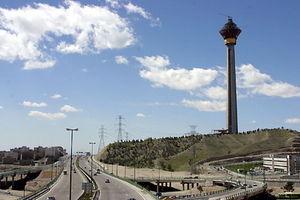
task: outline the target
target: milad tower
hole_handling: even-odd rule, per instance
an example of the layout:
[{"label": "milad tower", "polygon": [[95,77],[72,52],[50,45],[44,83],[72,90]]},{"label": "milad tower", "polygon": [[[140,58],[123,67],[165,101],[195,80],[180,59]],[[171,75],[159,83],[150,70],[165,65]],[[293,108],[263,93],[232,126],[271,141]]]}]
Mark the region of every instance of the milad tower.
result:
[{"label": "milad tower", "polygon": [[235,54],[234,47],[236,43],[237,38],[241,32],[241,31],[233,21],[232,18],[228,18],[228,21],[224,26],[219,32],[222,36],[224,39],[225,44],[227,47],[227,93],[228,97],[227,108],[227,127],[228,133],[233,134],[237,134],[238,132],[237,106],[236,84],[235,60]]}]

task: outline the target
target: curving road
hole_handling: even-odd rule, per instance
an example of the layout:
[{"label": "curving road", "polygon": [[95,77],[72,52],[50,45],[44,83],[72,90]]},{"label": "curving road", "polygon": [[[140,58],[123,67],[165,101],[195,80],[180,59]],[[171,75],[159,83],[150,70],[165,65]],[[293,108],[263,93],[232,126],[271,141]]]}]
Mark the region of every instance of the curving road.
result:
[{"label": "curving road", "polygon": [[[93,177],[97,184],[100,190],[100,200],[126,200],[130,198],[134,198],[137,200],[154,200],[154,198],[144,191],[141,190],[126,182],[116,178],[103,173],[102,173],[95,176],[95,174]],[[81,159],[80,158],[79,164],[80,162],[80,166],[90,174],[90,167],[91,169],[90,163],[87,159],[86,157]],[[106,179],[109,179],[110,183],[105,183]],[[96,171],[97,170],[93,170],[93,175]]]},{"label": "curving road", "polygon": [[[46,193],[42,196],[37,199],[39,200],[46,200],[48,196],[53,196],[58,200],[65,200],[69,199],[69,186],[70,172],[69,170],[70,166],[70,162],[69,160],[64,169],[65,170],[67,170],[68,174],[66,175],[61,175],[57,181],[50,190],[50,191]],[[82,182],[87,182],[84,177],[76,167],[75,168],[76,173],[72,172],[72,200],[76,200],[80,197],[83,192],[82,188]],[[73,161],[75,164],[77,158],[75,157]]]}]

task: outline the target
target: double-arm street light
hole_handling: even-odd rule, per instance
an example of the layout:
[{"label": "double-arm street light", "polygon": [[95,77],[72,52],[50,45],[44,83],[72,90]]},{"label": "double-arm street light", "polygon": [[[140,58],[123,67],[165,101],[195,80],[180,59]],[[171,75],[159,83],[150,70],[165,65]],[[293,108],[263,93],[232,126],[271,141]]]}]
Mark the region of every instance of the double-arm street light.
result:
[{"label": "double-arm street light", "polygon": [[90,143],[92,147],[91,154],[91,178],[93,178],[93,157],[92,159],[93,155],[93,145],[97,143],[94,142],[89,142],[89,145]]},{"label": "double-arm street light", "polygon": [[80,129],[76,128],[66,128],[67,131],[71,131],[71,145],[70,160],[70,173],[69,171],[70,175],[70,180],[69,195],[69,200],[71,200],[72,182],[72,154],[73,138],[73,133],[74,131],[78,131]]}]

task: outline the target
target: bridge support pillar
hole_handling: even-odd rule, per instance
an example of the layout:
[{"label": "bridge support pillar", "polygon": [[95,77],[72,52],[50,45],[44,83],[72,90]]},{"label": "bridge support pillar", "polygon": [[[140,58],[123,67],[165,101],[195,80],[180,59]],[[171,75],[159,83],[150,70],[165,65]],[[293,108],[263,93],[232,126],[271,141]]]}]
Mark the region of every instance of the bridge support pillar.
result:
[{"label": "bridge support pillar", "polygon": [[182,183],[183,191],[185,190],[185,183]]},{"label": "bridge support pillar", "polygon": [[156,192],[159,193],[160,191],[160,182],[159,181],[155,182],[157,183],[157,187]]},{"label": "bridge support pillar", "polygon": [[15,175],[12,175],[12,185],[11,186],[13,190],[14,187]]},{"label": "bridge support pillar", "polygon": [[171,184],[173,183],[169,182],[169,186],[171,189],[172,185]]},{"label": "bridge support pillar", "polygon": [[190,188],[190,184],[188,182],[187,184],[187,190],[191,189]]},{"label": "bridge support pillar", "polygon": [[192,183],[192,188],[194,188],[194,183]]}]

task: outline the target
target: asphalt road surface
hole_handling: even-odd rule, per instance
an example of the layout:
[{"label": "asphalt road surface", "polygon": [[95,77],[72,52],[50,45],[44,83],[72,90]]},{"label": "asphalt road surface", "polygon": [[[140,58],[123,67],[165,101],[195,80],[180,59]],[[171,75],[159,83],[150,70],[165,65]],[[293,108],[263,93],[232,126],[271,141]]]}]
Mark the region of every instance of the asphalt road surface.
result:
[{"label": "asphalt road surface", "polygon": [[[37,199],[39,200],[46,200],[48,196],[53,196],[58,200],[68,200],[69,198],[69,188],[70,172],[69,167],[70,169],[70,161],[68,161],[68,163],[65,168],[66,171],[67,169],[68,174],[66,175],[61,175],[57,181],[50,190],[50,191],[46,193],[42,196]],[[73,161],[75,169],[76,173],[75,174],[73,169],[72,179],[72,200],[76,200],[80,197],[83,192],[82,188],[82,182],[87,182],[84,177],[80,172],[75,166],[76,158],[74,158]]]},{"label": "asphalt road surface", "polygon": [[[140,189],[135,187],[130,184],[113,177],[105,174],[103,173],[95,175],[96,171],[97,170],[93,170],[93,177],[95,180],[100,190],[100,200],[126,200],[130,198],[134,198],[137,200],[150,200],[155,199],[152,197],[148,194]],[[90,161],[88,161],[86,157],[80,159],[80,166],[90,174],[91,164],[90,166]],[[109,183],[106,182],[106,180],[109,180]]]}]

